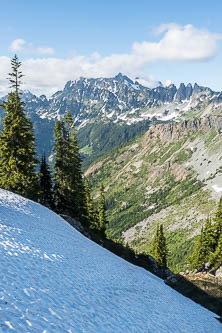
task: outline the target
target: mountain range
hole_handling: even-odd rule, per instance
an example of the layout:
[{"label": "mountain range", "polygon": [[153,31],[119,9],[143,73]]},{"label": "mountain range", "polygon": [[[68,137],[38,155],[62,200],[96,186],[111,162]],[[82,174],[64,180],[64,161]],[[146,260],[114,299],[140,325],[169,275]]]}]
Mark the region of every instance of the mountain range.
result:
[{"label": "mountain range", "polygon": [[160,86],[152,89],[143,86],[137,81],[133,81],[120,73],[113,78],[101,78],[95,79],[81,78],[75,81],[68,81],[62,91],[58,91],[48,99],[44,95],[37,97],[28,92],[23,95],[27,112],[37,114],[43,119],[58,119],[63,116],[68,109],[73,114],[76,126],[83,127],[88,123],[97,120],[111,120],[115,123],[121,122],[129,125],[133,123],[146,119],[156,118],[164,121],[177,118],[192,109],[200,110],[208,105],[210,110],[205,111],[206,114],[213,109],[219,107],[222,102],[222,92],[213,92],[210,88],[197,86],[196,82],[193,87],[190,83],[186,87],[182,82],[178,88],[172,84],[167,87]]},{"label": "mountain range", "polygon": [[[139,134],[145,132],[153,122],[157,122],[178,121],[184,119],[209,115],[221,108],[222,104],[222,92],[214,92],[210,88],[198,86],[196,83],[192,86],[191,84],[185,85],[181,83],[178,88],[172,84],[167,87],[160,86],[153,89],[143,86],[137,81],[133,81],[126,76],[120,73],[112,78],[101,78],[95,79],[83,78],[73,81],[68,81],[63,90],[57,92],[48,98],[44,95],[38,97],[27,91],[23,92],[22,98],[25,104],[25,108],[34,125],[36,139],[37,151],[40,158],[44,152],[48,158],[52,154],[53,140],[53,132],[55,120],[63,117],[67,110],[70,110],[74,118],[75,125],[78,129],[79,142],[84,160],[84,164],[85,168],[96,159],[111,149],[135,137]],[[0,117],[4,115],[4,110],[0,110]],[[1,102],[7,97],[3,97],[0,101]]]}]

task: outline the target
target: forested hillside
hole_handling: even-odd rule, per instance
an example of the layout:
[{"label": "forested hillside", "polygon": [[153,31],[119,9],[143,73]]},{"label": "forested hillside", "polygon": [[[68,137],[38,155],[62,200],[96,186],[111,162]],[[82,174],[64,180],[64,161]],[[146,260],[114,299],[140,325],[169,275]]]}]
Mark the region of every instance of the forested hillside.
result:
[{"label": "forested hillside", "polygon": [[157,224],[163,224],[167,240],[169,251],[168,263],[170,268],[179,271],[188,267],[187,263],[192,251],[196,238],[208,216],[213,217],[216,209],[216,204],[221,196],[222,186],[222,157],[221,116],[215,114],[214,116],[199,120],[188,120],[178,124],[157,125],[129,144],[115,150],[103,158],[85,172],[95,190],[95,185],[104,183],[106,194],[106,204],[109,223],[107,232],[110,237],[121,239],[139,252],[151,253],[152,242]]}]

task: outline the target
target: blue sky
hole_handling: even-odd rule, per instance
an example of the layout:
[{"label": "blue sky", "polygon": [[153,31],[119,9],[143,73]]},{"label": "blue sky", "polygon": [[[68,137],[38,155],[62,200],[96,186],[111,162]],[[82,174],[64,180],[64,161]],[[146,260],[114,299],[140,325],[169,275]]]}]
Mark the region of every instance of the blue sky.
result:
[{"label": "blue sky", "polygon": [[121,72],[133,78],[139,76],[142,83],[152,87],[159,81],[165,84],[172,82],[177,85],[181,82],[196,82],[201,85],[206,85],[215,90],[222,90],[222,26],[221,21],[222,1],[218,0],[212,1],[161,1],[105,0],[77,1],[73,0],[55,1],[50,0],[44,1],[12,0],[1,2],[1,16],[0,25],[1,31],[0,56],[0,95],[6,94],[8,84],[6,78],[12,56],[16,53],[23,64],[22,69],[25,75],[25,80],[24,88],[29,89],[37,94],[45,93],[49,95],[58,89],[62,89],[66,81],[75,79],[80,76],[95,77],[108,77],[113,76]]}]

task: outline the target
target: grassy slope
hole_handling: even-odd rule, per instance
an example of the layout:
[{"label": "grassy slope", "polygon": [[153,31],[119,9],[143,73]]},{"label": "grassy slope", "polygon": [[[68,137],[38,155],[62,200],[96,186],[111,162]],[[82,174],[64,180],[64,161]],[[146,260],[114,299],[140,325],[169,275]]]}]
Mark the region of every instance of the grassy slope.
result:
[{"label": "grassy slope", "polygon": [[175,271],[179,271],[186,268],[187,259],[192,251],[195,237],[198,233],[205,218],[215,210],[215,200],[211,198],[210,191],[205,188],[205,183],[197,179],[197,174],[189,163],[195,151],[195,146],[201,142],[212,153],[216,148],[217,152],[222,138],[216,136],[213,130],[206,134],[195,130],[190,130],[176,140],[164,140],[157,134],[154,139],[148,132],[144,135],[138,137],[132,142],[113,151],[102,160],[98,167],[89,177],[90,181],[94,188],[98,188],[99,184],[103,183],[106,189],[106,200],[109,223],[107,231],[111,238],[122,238],[126,241],[138,252],[150,253],[152,239],[157,223],[163,223],[169,246],[169,267]]}]

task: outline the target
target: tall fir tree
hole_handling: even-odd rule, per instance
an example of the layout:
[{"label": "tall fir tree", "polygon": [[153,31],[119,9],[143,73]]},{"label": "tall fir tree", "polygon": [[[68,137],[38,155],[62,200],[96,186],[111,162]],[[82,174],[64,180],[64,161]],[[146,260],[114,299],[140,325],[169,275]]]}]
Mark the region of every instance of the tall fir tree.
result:
[{"label": "tall fir tree", "polygon": [[55,173],[55,204],[58,212],[68,214],[86,224],[88,224],[88,217],[86,203],[85,191],[81,167],[81,160],[77,138],[75,130],[73,126],[73,120],[70,112],[67,113],[64,119],[56,122],[54,136],[55,134],[55,165],[54,169]]},{"label": "tall fir tree", "polygon": [[97,228],[100,233],[104,236],[105,236],[105,234],[106,226],[108,222],[106,217],[105,206],[105,200],[104,189],[103,183],[100,188],[100,193],[99,197],[97,213],[98,219],[98,226]]},{"label": "tall fir tree", "polygon": [[26,117],[24,109],[24,104],[21,100],[20,95],[20,88],[22,73],[20,70],[21,63],[15,55],[11,62],[12,71],[9,75],[10,86],[12,90],[9,94],[6,101],[2,105],[3,109],[5,110],[6,114],[3,120],[3,129],[0,138],[0,187],[22,195],[33,200],[37,200],[38,196],[38,183],[35,168],[38,162],[35,153],[35,142],[32,124],[30,120]]},{"label": "tall fir tree", "polygon": [[52,209],[54,208],[53,199],[52,183],[52,179],[50,169],[48,164],[47,164],[45,155],[44,153],[41,160],[39,174],[38,173],[39,179],[40,190],[39,199],[40,203]]},{"label": "tall fir tree", "polygon": [[215,237],[214,226],[212,223],[210,218],[207,218],[202,233],[203,231],[202,240],[202,245],[205,255],[206,260],[207,260],[211,253],[215,251],[216,246],[215,241]]},{"label": "tall fir tree", "polygon": [[221,233],[219,238],[217,246],[215,252],[212,254],[211,255],[209,260],[211,267],[211,269],[215,269],[222,265],[222,233]]},{"label": "tall fir tree", "polygon": [[54,151],[55,155],[54,176],[54,199],[55,207],[56,211],[60,213],[65,212],[66,204],[65,199],[66,193],[66,189],[65,168],[65,164],[66,160],[65,160],[67,149],[67,134],[65,131],[64,121],[57,121],[55,124],[54,132],[55,142]]},{"label": "tall fir tree", "polygon": [[85,178],[84,187],[85,185],[85,190],[86,204],[89,221],[89,227],[92,229],[94,229],[98,228],[98,217],[97,219],[96,213],[94,209],[94,203],[91,195],[91,191],[88,180],[86,179]]},{"label": "tall fir tree", "polygon": [[166,239],[164,235],[163,229],[163,225],[161,223],[160,227],[158,224],[157,228],[153,243],[152,248],[152,254],[155,259],[160,266],[164,268],[167,267],[167,255],[168,253],[167,248]]},{"label": "tall fir tree", "polygon": [[206,244],[204,238],[205,238],[205,234],[203,226],[200,234],[197,238],[192,254],[189,260],[191,270],[200,268],[204,263],[206,260],[206,252],[204,244]]},{"label": "tall fir tree", "polygon": [[215,223],[213,229],[214,227],[214,234],[215,244],[215,248],[216,248],[219,241],[220,236],[222,232],[222,197],[221,197],[218,204],[216,212],[214,219]]},{"label": "tall fir tree", "polygon": [[207,220],[205,224],[204,228],[202,228],[201,233],[196,242],[192,255],[190,259],[190,269],[196,269],[201,268],[205,263],[210,262],[211,265],[215,265],[215,262],[219,262],[221,257],[219,252],[221,248],[221,244],[219,245],[219,240],[221,243],[222,228],[222,197],[218,204],[218,205],[214,219],[215,224],[212,224],[209,218]]},{"label": "tall fir tree", "polygon": [[214,251],[210,256],[209,261],[212,268],[212,269],[216,269],[218,267],[222,265],[222,196],[219,201],[214,219],[215,223],[213,226],[214,238]]}]

